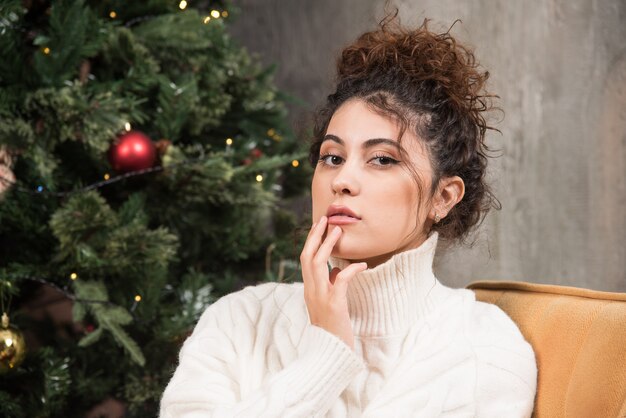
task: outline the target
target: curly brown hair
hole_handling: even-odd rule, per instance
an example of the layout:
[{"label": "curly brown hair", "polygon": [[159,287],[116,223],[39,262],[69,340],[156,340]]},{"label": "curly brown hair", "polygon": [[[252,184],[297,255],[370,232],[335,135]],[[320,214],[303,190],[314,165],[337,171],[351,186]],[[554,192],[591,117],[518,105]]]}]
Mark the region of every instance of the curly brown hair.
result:
[{"label": "curly brown hair", "polygon": [[[496,96],[485,91],[485,83],[489,76],[489,72],[481,70],[471,49],[455,40],[449,33],[434,33],[428,29],[428,20],[424,20],[421,26],[413,30],[406,29],[400,24],[397,9],[381,21],[377,30],[364,33],[352,44],[344,48],[337,62],[337,76],[336,91],[328,96],[325,104],[316,111],[309,159],[314,168],[317,164],[322,143],[332,116],[341,105],[351,99],[361,99],[378,113],[397,120],[401,126],[398,142],[407,128],[411,129],[418,137],[427,151],[434,172],[428,199],[432,199],[440,181],[444,177],[459,176],[465,183],[465,194],[444,219],[432,227],[443,239],[464,243],[471,230],[480,225],[491,208],[501,209],[500,201],[494,196],[485,180],[489,148],[485,143],[485,131],[495,128],[488,125],[484,113],[494,109],[493,100]],[[421,196],[423,192],[419,174],[410,168],[414,176]]]}]

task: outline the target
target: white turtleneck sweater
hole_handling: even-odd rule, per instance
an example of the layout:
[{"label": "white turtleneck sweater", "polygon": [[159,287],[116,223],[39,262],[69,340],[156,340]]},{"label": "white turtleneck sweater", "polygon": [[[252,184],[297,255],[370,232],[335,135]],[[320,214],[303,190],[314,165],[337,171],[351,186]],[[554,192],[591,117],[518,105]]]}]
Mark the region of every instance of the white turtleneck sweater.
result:
[{"label": "white turtleneck sweater", "polygon": [[[536,365],[533,351],[511,319],[496,306],[476,301],[472,291],[445,287],[434,276],[432,266],[438,235],[435,231],[420,247],[394,255],[391,259],[354,277],[348,287],[348,303],[355,339],[354,351],[336,336],[310,323],[304,300],[302,283],[288,284],[269,283],[247,288],[222,298],[208,308],[181,349],[179,365],[162,397],[160,418],[241,417],[486,417],[502,418],[529,417],[532,412],[536,386]],[[342,267],[348,263],[344,260],[331,258],[331,265]]]}]

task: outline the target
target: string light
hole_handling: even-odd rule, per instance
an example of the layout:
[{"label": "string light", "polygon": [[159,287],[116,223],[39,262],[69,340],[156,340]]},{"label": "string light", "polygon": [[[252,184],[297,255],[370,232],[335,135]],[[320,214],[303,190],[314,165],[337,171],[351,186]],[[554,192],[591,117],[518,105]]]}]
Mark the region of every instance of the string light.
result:
[{"label": "string light", "polygon": [[216,19],[220,17],[220,12],[217,10],[212,10],[210,13],[211,17],[216,18]]},{"label": "string light", "polygon": [[82,193],[93,190],[119,182],[132,177],[142,176],[161,171],[174,169],[180,167],[186,167],[192,164],[200,164],[206,161],[206,157],[192,158],[165,166],[155,166],[150,168],[126,173],[112,177],[108,180],[102,180],[78,189],[58,192],[47,191],[43,186],[37,186],[34,190],[30,188],[20,187],[17,181],[10,181],[0,175],[0,181],[12,185],[14,189],[20,192],[32,194],[42,194],[50,196],[63,197],[75,194]]},{"label": "string light", "polygon": [[110,18],[114,19],[118,16],[117,15],[115,11],[111,11],[109,14]]},{"label": "string light", "polygon": [[107,172],[104,176],[104,180],[109,180],[110,178],[110,176]]},{"label": "string light", "polygon": [[231,144],[232,146],[233,142],[232,138],[227,138],[226,141],[226,145],[230,146]]},{"label": "string light", "polygon": [[267,131],[267,135],[277,142],[280,142],[282,139],[282,137],[277,133],[275,129],[271,128]]},{"label": "string light", "polygon": [[256,177],[256,181],[258,182],[262,182],[263,180],[263,176],[260,174],[259,173]]},{"label": "string light", "polygon": [[228,17],[228,13],[225,9],[221,14],[223,18],[224,18]]},{"label": "string light", "polygon": [[291,164],[294,167],[298,167],[299,165],[299,161],[297,160],[293,160]]},{"label": "string light", "polygon": [[76,280],[78,277],[79,276],[75,273],[71,273],[70,275],[70,279],[72,280]]},{"label": "string light", "polygon": [[43,53],[47,55],[50,54],[50,48],[48,47],[44,47],[42,51]]},{"label": "string light", "polygon": [[[97,304],[115,307],[120,306],[107,300],[92,299],[84,298],[79,297],[67,291],[67,289],[65,286],[62,288],[55,284],[45,279],[37,277],[19,276],[20,279],[27,280],[40,283],[45,285],[62,294],[69,299],[75,302],[78,302],[90,304]],[[133,310],[131,309],[131,314],[134,320],[145,324],[145,321],[133,315]]]},{"label": "string light", "polygon": [[139,302],[143,299],[142,298],[141,296],[137,294],[134,298],[135,302]]},{"label": "string light", "polygon": [[204,24],[206,24],[210,22],[211,18],[210,16],[206,16],[203,21]]},{"label": "string light", "polygon": [[126,122],[124,126],[125,126],[125,130],[128,131],[132,130],[131,129],[131,124],[128,122]]},{"label": "string light", "polygon": [[183,10],[187,7],[187,1],[183,0],[179,3],[179,7],[182,11]]}]

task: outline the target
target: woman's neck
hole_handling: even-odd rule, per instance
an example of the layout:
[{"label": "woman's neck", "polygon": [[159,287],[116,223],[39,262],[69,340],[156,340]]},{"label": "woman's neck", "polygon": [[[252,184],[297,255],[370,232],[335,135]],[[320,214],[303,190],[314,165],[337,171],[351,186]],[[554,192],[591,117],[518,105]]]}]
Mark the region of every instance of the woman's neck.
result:
[{"label": "woman's neck", "polygon": [[356,263],[363,262],[367,263],[368,269],[374,268],[390,260],[394,255],[398,254],[414,249],[419,248],[428,238],[427,234],[422,234],[418,238],[411,240],[411,242],[404,244],[391,252],[387,253],[364,259],[355,259],[345,260],[351,263]]},{"label": "woman's neck", "polygon": [[[432,269],[432,263],[437,244],[438,234],[435,232],[418,247],[395,254],[383,263],[357,274],[350,282],[347,294],[349,311],[355,335],[363,337],[398,334],[410,327],[442,303],[449,294],[450,289],[440,284],[434,275]],[[346,268],[350,261],[331,257],[330,261],[331,267]]]}]

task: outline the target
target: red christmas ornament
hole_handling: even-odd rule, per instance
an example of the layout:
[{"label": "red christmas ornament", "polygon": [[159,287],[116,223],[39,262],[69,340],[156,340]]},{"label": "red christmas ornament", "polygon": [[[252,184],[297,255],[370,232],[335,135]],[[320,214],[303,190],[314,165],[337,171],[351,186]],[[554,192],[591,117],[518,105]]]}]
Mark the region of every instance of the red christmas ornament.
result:
[{"label": "red christmas ornament", "polygon": [[122,173],[141,170],[149,168],[154,165],[156,158],[156,149],[155,145],[148,136],[139,131],[129,131],[119,137],[109,150],[108,158],[111,165],[116,172]]},{"label": "red christmas ornament", "polygon": [[250,151],[250,155],[254,158],[258,159],[259,158],[263,155],[263,153],[260,149],[256,148],[255,148]]}]

